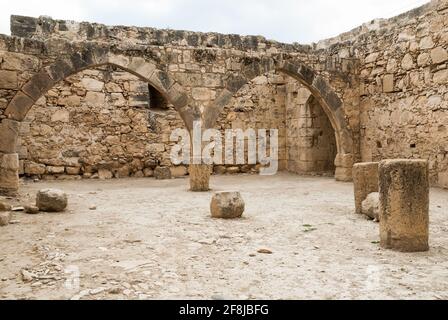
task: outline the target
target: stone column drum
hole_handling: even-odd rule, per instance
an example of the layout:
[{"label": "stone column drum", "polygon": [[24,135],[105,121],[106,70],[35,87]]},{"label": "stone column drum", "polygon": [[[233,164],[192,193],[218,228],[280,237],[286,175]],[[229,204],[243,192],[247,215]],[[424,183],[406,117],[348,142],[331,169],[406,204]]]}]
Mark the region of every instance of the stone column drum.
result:
[{"label": "stone column drum", "polygon": [[202,164],[201,165],[197,165],[191,164],[189,167],[190,190],[194,192],[205,192],[210,190],[209,183],[211,172],[211,166]]},{"label": "stone column drum", "polygon": [[404,252],[420,252],[429,250],[429,168],[427,160],[386,160],[380,162],[379,167],[380,218],[380,245],[384,248]]},{"label": "stone column drum", "polygon": [[366,163],[358,163],[353,166],[354,198],[355,196],[355,211],[357,214],[361,214],[362,208],[362,203],[370,193],[378,192],[379,187],[378,184],[378,162],[368,162]]}]

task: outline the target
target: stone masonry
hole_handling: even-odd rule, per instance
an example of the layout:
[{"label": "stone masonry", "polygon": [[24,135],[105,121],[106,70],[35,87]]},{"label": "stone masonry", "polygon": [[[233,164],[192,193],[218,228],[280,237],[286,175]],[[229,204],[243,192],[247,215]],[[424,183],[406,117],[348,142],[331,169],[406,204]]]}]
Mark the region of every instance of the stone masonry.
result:
[{"label": "stone masonry", "polygon": [[[0,165],[0,188],[4,193],[15,190],[19,174],[49,178],[105,178],[133,176],[151,176],[155,166],[169,166],[169,134],[173,128],[185,127],[191,130],[193,120],[201,120],[205,128],[252,128],[279,129],[280,169],[298,173],[321,174],[334,174],[337,180],[351,181],[353,163],[378,161],[389,158],[426,159],[429,163],[429,177],[431,185],[448,187],[448,0],[435,0],[426,5],[388,20],[375,20],[345,34],[310,45],[283,44],[256,36],[243,36],[130,27],[120,27],[56,20],[45,17],[36,18],[11,16],[11,36],[0,35],[0,156],[4,159]],[[258,166],[215,167],[218,173],[256,172]],[[188,175],[186,167],[171,167],[175,176]],[[208,175],[194,170],[200,178],[207,180]],[[20,159],[17,166],[10,161],[15,157]],[[199,181],[199,185],[207,186],[207,181]]]}]

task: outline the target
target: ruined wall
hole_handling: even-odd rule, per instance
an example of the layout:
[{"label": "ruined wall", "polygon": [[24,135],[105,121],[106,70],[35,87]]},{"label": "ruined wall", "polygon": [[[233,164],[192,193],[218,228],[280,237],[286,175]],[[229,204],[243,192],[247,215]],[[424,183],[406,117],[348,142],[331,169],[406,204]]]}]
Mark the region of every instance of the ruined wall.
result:
[{"label": "ruined wall", "polygon": [[286,87],[286,105],[287,119],[286,123],[287,133],[287,139],[288,171],[303,174],[334,175],[335,169],[334,164],[337,152],[335,133],[334,129],[322,107],[307,88],[294,81],[289,81]]},{"label": "ruined wall", "polygon": [[[184,124],[174,108],[157,100],[158,97],[150,96],[148,84],[127,72],[108,67],[84,71],[68,78],[62,83],[52,89],[35,104],[21,125],[20,145],[21,173],[30,176],[37,176],[47,178],[51,175],[60,179],[74,179],[82,176],[86,178],[95,177],[106,178],[135,176],[139,177],[152,176],[152,171],[157,165],[171,166],[170,157],[171,144],[168,138],[174,128],[183,128]],[[172,170],[177,175],[186,175],[187,169],[178,167]]]},{"label": "ruined wall", "polygon": [[[352,31],[311,46],[287,45],[257,37],[129,27],[110,27],[96,24],[18,17],[12,17],[12,37],[0,36],[0,128],[9,136],[29,106],[29,101],[39,96],[43,78],[43,90],[55,78],[60,79],[64,74],[103,64],[115,65],[139,75],[143,82],[152,83],[173,105],[180,117],[164,120],[191,123],[193,119],[202,119],[208,126],[224,128],[234,127],[279,128],[281,144],[281,167],[296,172],[330,168],[329,161],[334,146],[325,113],[334,130],[338,152],[335,160],[336,176],[343,180],[350,180],[353,161],[374,161],[386,158],[428,158],[431,164],[431,181],[434,185],[448,186],[447,116],[448,40],[447,31],[448,0],[436,0],[427,5],[392,19],[374,21]],[[63,130],[51,122],[51,111],[44,115],[42,99],[29,116],[38,125],[47,125],[68,139]],[[67,119],[64,109],[51,91],[44,100],[50,110],[56,110]],[[315,102],[307,104],[298,84],[285,85],[293,78],[303,85],[314,95]],[[145,108],[129,107],[126,112],[142,120],[134,126],[144,128]],[[0,146],[5,154],[13,154],[14,141],[2,140]],[[27,161],[45,162],[28,149]],[[97,170],[91,160],[80,172]],[[107,101],[102,112],[99,107],[93,111],[100,115],[114,103]],[[102,142],[99,151],[104,161],[109,161]],[[69,89],[57,89],[57,96],[74,89],[71,83]],[[33,81],[19,91],[22,85],[33,76]],[[326,139],[314,139],[319,130]],[[133,163],[135,155],[120,162]],[[88,91],[81,93],[81,108]],[[35,143],[23,136],[24,145]],[[143,147],[136,136],[132,143]],[[120,109],[115,108],[110,115],[114,117]],[[5,109],[9,104],[10,108],[6,121]],[[144,154],[141,161],[146,162],[149,156]],[[65,173],[70,166],[63,162]],[[321,144],[325,140],[330,141],[326,147]],[[122,95],[126,105],[131,102]],[[115,92],[100,92],[108,96]],[[27,152],[22,147],[21,158]],[[234,168],[229,171],[239,171],[243,168]],[[139,170],[129,173],[141,175]],[[83,74],[76,77],[92,76]]]}]

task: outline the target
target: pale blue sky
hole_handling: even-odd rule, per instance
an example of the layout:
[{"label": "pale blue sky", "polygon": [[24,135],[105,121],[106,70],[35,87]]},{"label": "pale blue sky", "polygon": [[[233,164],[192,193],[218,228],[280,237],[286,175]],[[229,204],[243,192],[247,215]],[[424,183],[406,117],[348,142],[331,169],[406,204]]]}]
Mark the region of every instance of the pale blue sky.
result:
[{"label": "pale blue sky", "polygon": [[223,1],[203,0],[74,0],[67,1],[60,0],[0,0],[0,33],[9,34],[9,18],[11,14],[34,16],[46,15],[58,19],[95,22],[111,25],[131,25],[199,31],[211,31],[225,33],[234,33],[246,35],[261,35],[267,38],[289,43],[293,42],[308,43],[313,42],[337,35],[375,18],[385,18],[393,16],[428,2],[428,0],[242,0],[227,0]]}]

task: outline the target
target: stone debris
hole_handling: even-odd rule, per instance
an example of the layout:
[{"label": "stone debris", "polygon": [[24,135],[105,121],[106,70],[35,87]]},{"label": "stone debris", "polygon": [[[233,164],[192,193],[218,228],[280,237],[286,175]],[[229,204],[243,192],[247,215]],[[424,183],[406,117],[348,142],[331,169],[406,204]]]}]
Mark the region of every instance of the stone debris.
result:
[{"label": "stone debris", "polygon": [[28,205],[24,206],[24,209],[25,213],[30,214],[38,214],[40,210],[39,209],[37,206],[33,205]]},{"label": "stone debris", "polygon": [[362,214],[363,214],[374,220],[378,222],[379,220],[379,193],[377,192],[373,192],[368,195],[366,199],[362,202]]},{"label": "stone debris", "polygon": [[68,199],[67,194],[60,190],[54,189],[46,189],[40,190],[37,194],[36,201],[36,205],[40,211],[49,212],[60,212],[64,211],[67,207],[68,203]]},{"label": "stone debris", "polygon": [[245,209],[245,204],[240,193],[238,192],[220,192],[214,194],[210,206],[211,214],[213,218],[232,219],[239,218],[242,216]]},{"label": "stone debris", "polygon": [[6,226],[10,224],[11,220],[11,213],[9,212],[0,212],[0,226]]},{"label": "stone debris", "polygon": [[263,248],[264,249],[259,249],[257,252],[260,254],[273,254],[273,252],[271,250]]}]

